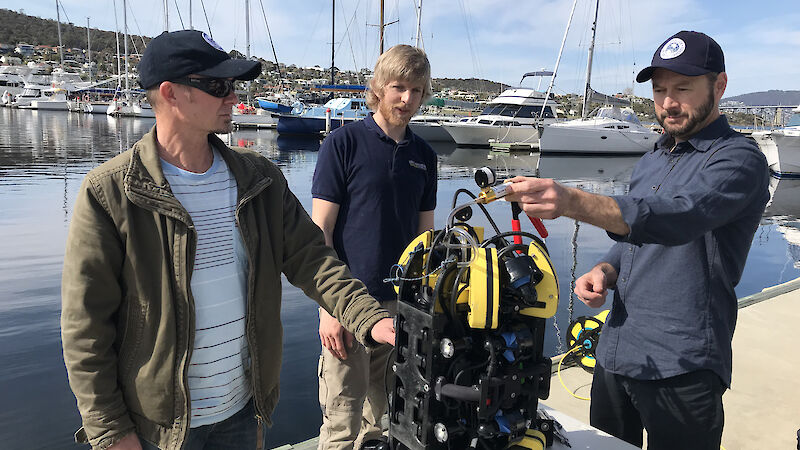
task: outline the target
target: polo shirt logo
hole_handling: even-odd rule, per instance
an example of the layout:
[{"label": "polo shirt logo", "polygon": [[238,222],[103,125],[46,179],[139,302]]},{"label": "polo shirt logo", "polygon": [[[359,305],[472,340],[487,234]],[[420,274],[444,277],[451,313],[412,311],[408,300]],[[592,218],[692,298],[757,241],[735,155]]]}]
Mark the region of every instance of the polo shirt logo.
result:
[{"label": "polo shirt logo", "polygon": [[409,165],[412,167],[422,170],[427,170],[427,168],[425,164],[409,160]]}]

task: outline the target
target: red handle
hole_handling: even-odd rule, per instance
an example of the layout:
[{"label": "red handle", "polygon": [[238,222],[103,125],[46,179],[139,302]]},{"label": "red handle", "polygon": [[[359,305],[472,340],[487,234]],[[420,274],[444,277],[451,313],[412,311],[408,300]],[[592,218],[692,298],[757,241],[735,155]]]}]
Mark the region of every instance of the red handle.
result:
[{"label": "red handle", "polygon": [[[512,219],[512,231],[518,232],[521,231],[521,225],[519,220],[517,219]],[[514,235],[513,240],[515,244],[522,244],[522,236],[518,235]]]},{"label": "red handle", "polygon": [[528,217],[535,228],[542,238],[547,238],[549,234],[543,223],[541,219],[528,216]]}]

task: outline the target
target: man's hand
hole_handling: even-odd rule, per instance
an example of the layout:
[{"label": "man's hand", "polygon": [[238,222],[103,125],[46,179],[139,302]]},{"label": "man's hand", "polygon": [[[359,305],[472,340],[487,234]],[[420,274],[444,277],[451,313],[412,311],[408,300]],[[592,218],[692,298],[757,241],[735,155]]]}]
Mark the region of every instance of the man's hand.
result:
[{"label": "man's hand", "polygon": [[616,271],[610,264],[604,263],[600,263],[587,273],[577,279],[574,291],[581,301],[590,307],[597,308],[601,307],[605,302],[609,288],[615,285],[617,275]]},{"label": "man's hand", "polygon": [[392,318],[384,318],[377,322],[370,331],[372,339],[379,344],[386,344],[395,345],[395,330],[393,320]]},{"label": "man's hand", "polygon": [[338,359],[343,360],[347,360],[347,350],[351,348],[354,340],[353,334],[348,331],[332,316],[325,310],[320,308],[319,312],[320,316],[319,334],[321,345],[330,351]]},{"label": "man's hand", "polygon": [[527,215],[544,219],[554,219],[567,214],[572,201],[571,190],[550,179],[517,176],[511,179],[512,184],[509,189],[511,193],[505,197],[509,201],[519,202],[522,209]]},{"label": "man's hand", "polygon": [[528,177],[516,177],[508,180],[512,182],[509,188],[510,193],[506,196],[506,200],[518,202],[523,211],[529,216],[545,219],[553,219],[564,216],[594,225],[611,232],[623,236],[628,235],[630,231],[629,225],[624,221],[618,202],[611,197],[589,193],[576,188],[564,186],[551,179]]},{"label": "man's hand", "polygon": [[127,435],[122,439],[113,445],[107,448],[109,450],[142,450],[142,447],[137,435],[134,433],[130,433],[132,434]]}]

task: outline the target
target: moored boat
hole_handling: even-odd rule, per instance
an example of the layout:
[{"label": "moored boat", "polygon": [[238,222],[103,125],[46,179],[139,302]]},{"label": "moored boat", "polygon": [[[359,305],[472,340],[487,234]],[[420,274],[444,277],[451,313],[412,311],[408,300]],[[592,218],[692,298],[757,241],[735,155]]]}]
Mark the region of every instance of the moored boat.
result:
[{"label": "moored boat", "polygon": [[529,88],[513,88],[504,91],[501,95],[490,101],[489,105],[476,117],[462,118],[459,122],[441,124],[459,146],[475,146],[488,147],[490,139],[499,143],[525,143],[538,144],[539,134],[539,128],[546,124],[552,123],[557,120],[556,109],[559,105],[552,99],[545,101],[546,94]]},{"label": "moored boat", "polygon": [[765,154],[770,171],[775,177],[800,178],[800,107],[793,109],[793,114],[783,128],[767,131],[757,131],[752,134],[762,152]]}]

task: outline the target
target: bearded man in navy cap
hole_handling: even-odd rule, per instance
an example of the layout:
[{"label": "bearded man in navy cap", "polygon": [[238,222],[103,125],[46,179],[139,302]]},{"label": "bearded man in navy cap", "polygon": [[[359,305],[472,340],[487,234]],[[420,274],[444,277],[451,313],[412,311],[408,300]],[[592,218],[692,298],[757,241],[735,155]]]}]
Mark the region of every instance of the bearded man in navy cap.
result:
[{"label": "bearded man in navy cap", "polygon": [[280,320],[281,274],[311,297],[367,347],[395,342],[392,320],[326,244],[324,236],[289,189],[280,169],[256,152],[229,149],[214,133],[230,133],[235,80],[254,80],[262,71],[258,61],[233,59],[206,34],[191,29],[160,35],[150,42],[138,67],[139,79],[155,112],[156,124],[134,147],[87,173],[77,197],[67,242],[62,283],[62,339],[68,378],[84,423],[75,439],[96,449],[256,449],[259,424],[271,425],[270,416],[278,400],[282,336]]},{"label": "bearded man in navy cap", "polygon": [[566,216],[604,228],[616,243],[592,270],[576,281],[575,293],[588,305],[597,309],[605,303],[609,288],[614,290],[613,302],[597,348],[590,414],[592,425],[639,447],[643,445],[643,428],[647,430],[649,449],[719,449],[724,422],[722,395],[731,384],[732,356],[731,343],[737,315],[737,301],[734,289],[741,277],[751,242],[769,197],[767,163],[754,141],[732,130],[717,108],[727,85],[723,51],[713,39],[702,33],[681,30],[658,47],[650,66],[638,73],[637,82],[652,80],[656,116],[666,133],[638,163],[632,175],[628,195],[603,196],[560,185],[552,180],[520,177],[513,179],[511,201],[519,201],[528,215],[549,219]]}]

